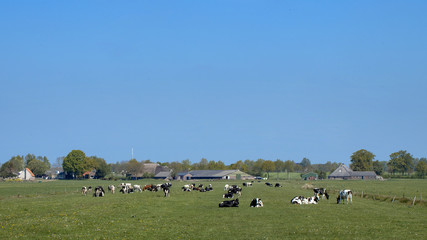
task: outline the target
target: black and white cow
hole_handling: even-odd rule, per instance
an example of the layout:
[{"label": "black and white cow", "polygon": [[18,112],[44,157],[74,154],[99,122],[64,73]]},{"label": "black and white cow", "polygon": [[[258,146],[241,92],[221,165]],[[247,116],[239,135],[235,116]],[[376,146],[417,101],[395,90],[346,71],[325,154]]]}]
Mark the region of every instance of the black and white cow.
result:
[{"label": "black and white cow", "polygon": [[268,182],[267,182],[265,184],[270,187],[274,186],[270,183]]},{"label": "black and white cow", "polygon": [[250,206],[251,207],[257,207],[255,208],[263,207],[263,203],[261,199],[259,198],[255,198],[251,201]]},{"label": "black and white cow", "polygon": [[233,193],[225,193],[223,196],[223,198],[233,198]]},{"label": "black and white cow", "polygon": [[275,187],[281,187],[283,186],[279,183],[277,183],[276,182]]},{"label": "black and white cow", "polygon": [[348,205],[348,202],[352,203],[352,191],[347,189],[346,190],[342,190],[340,191],[338,196],[337,199],[337,204],[339,204],[341,200],[342,201],[343,205],[345,200],[346,200]]},{"label": "black and white cow", "polygon": [[143,192],[142,191],[142,190],[140,185],[133,185],[134,192],[135,191]]},{"label": "black and white cow", "polygon": [[314,188],[313,190],[315,195],[317,196],[321,195],[322,197],[322,199],[326,196],[327,199],[329,199],[329,195],[326,190],[326,188]]},{"label": "black and white cow", "polygon": [[237,194],[240,196],[241,196],[241,194],[242,188],[238,187],[237,185],[233,185],[233,186],[229,188],[228,193]]},{"label": "black and white cow", "polygon": [[239,199],[237,198],[238,199],[228,201],[224,201],[220,203],[219,202],[219,207],[238,207],[239,203]]},{"label": "black and white cow", "polygon": [[164,193],[164,197],[170,196],[169,195],[170,191],[170,188],[171,184],[162,184],[161,187]]},{"label": "black and white cow", "polygon": [[105,192],[102,186],[99,186],[95,188],[93,196],[96,197],[103,197],[105,194]]},{"label": "black and white cow", "polygon": [[82,194],[86,196],[87,194],[87,190],[86,186],[83,186],[81,190]]},{"label": "black and white cow", "polygon": [[292,199],[291,198],[291,203],[294,204],[300,204],[298,205],[307,204],[317,204],[319,200],[318,196],[314,196],[312,197],[306,198],[302,196],[297,196]]}]

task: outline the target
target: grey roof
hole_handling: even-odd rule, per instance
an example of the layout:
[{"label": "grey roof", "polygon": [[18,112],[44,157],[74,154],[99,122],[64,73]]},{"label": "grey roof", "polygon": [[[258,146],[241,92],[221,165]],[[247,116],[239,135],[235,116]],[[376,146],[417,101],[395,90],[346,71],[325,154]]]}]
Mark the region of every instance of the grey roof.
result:
[{"label": "grey roof", "polygon": [[369,177],[367,176],[376,177],[376,173],[373,171],[354,171],[349,168],[343,164],[341,164],[336,170],[329,175],[329,177],[360,177],[364,176]]},{"label": "grey roof", "polygon": [[341,164],[336,170],[329,175],[329,177],[350,177],[353,171],[343,164]]},{"label": "grey roof", "polygon": [[158,178],[166,178],[171,177],[171,171],[162,171],[158,173],[153,177]]}]

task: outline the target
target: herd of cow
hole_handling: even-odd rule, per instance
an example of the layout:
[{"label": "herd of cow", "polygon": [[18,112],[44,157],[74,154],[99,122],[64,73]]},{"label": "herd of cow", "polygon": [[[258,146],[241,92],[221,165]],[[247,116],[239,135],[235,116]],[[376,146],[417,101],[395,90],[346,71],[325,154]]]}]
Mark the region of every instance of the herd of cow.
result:
[{"label": "herd of cow", "polygon": [[[149,184],[144,186],[142,189],[140,185],[133,185],[129,183],[121,183],[118,187],[120,192],[124,194],[146,191],[158,191],[163,190],[165,197],[169,196],[171,183],[157,184]],[[314,196],[310,197],[297,196],[291,199],[291,204],[318,204],[320,197],[329,199],[329,195],[325,188],[313,188]],[[227,192],[221,197],[226,198],[233,198],[233,196],[241,196],[242,189],[236,185],[225,184],[224,189]],[[203,184],[197,185],[194,183],[182,186],[182,191],[188,192],[193,191],[206,192],[213,190],[211,183],[203,189]],[[352,203],[352,190],[341,190],[338,195],[337,200],[337,204],[346,201]],[[239,199],[237,198],[233,200],[223,201],[219,203],[219,207],[239,207]],[[105,192],[102,186],[96,186],[93,191],[93,197],[104,197]],[[250,207],[255,207],[257,208],[265,206],[260,198],[254,198],[250,203]],[[83,186],[81,190],[83,195],[85,195],[92,193],[92,187]],[[110,184],[107,189],[114,195],[116,187]],[[248,187],[252,187],[252,182],[243,183],[243,186]],[[273,188],[273,184],[267,182],[266,185]],[[282,187],[279,183],[275,183],[274,187]]]}]

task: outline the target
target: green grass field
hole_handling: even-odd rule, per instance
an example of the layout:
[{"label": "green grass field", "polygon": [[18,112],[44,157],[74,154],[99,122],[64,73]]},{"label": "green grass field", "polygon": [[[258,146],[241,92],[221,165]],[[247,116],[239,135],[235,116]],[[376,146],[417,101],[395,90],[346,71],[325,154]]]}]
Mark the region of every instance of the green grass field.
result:
[{"label": "green grass field", "polygon": [[[267,187],[263,182],[255,182],[253,187],[244,188],[240,199],[240,208],[218,208],[218,203],[222,201],[223,188],[225,183],[241,185],[242,181],[199,181],[195,183],[212,184],[215,191],[207,192],[182,192],[181,187],[189,182],[174,181],[170,197],[164,198],[162,192],[147,192],[128,194],[112,194],[108,192],[104,198],[80,195],[81,186],[93,186],[101,185],[106,189],[108,184],[117,185],[121,182],[113,182],[94,180],[83,181],[54,181],[48,182],[0,183],[0,239],[7,239],[145,239],[305,239],[427,239],[427,204],[419,199],[427,196],[427,180],[351,181],[302,181],[298,180],[280,181],[282,188]],[[312,190],[304,188],[309,184],[318,187],[325,187],[332,192],[330,200],[321,200],[318,205],[290,205],[290,199],[297,195],[312,196]],[[336,204],[336,191],[344,188],[351,189],[357,193],[352,204]],[[249,202],[256,197],[263,198],[264,208],[249,208]],[[127,181],[135,184],[161,183],[157,181],[142,180],[144,181]],[[407,198],[412,199],[415,195],[417,200],[415,206]],[[363,190],[365,198],[359,197]],[[277,182],[270,179],[271,184]],[[394,195],[396,199],[392,202]]]}]

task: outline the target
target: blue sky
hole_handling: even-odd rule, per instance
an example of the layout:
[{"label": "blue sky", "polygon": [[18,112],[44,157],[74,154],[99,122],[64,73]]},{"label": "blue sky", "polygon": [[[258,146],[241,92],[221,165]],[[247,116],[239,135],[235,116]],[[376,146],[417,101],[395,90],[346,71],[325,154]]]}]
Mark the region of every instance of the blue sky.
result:
[{"label": "blue sky", "polygon": [[130,159],[132,147],[136,159],[169,162],[187,159],[196,163],[202,158],[229,163],[247,159],[293,160],[299,162],[306,156],[312,163],[339,162],[349,163],[351,154],[362,148],[373,152],[378,160],[388,160],[391,153],[405,149],[415,157],[427,157],[427,95],[427,1],[251,1],[81,1],[1,1],[0,6],[0,133],[0,164],[15,156],[30,153],[48,157],[51,162],[75,149],[115,162]]}]

